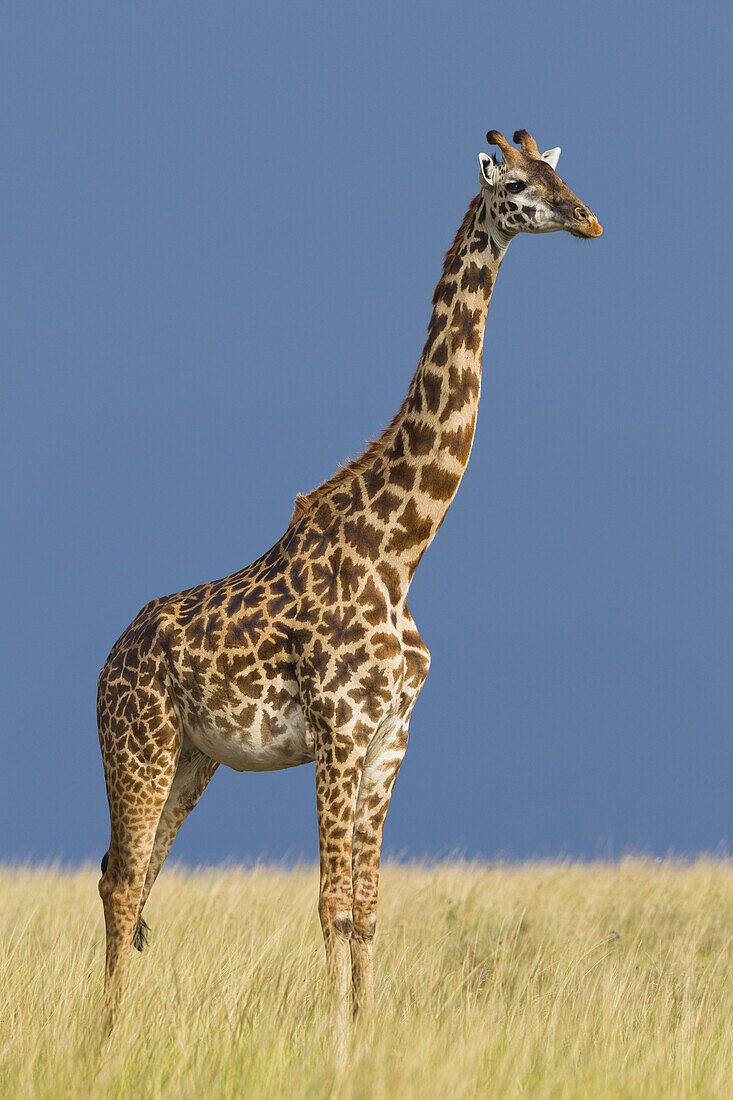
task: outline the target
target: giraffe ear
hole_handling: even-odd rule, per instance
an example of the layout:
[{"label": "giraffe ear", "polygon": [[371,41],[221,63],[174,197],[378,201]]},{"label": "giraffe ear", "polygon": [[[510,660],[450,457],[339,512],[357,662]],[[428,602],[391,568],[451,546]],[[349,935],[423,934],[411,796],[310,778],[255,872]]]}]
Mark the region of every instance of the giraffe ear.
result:
[{"label": "giraffe ear", "polygon": [[498,166],[492,157],[484,153],[478,154],[479,164],[479,173],[480,183],[482,187],[488,186],[492,187],[497,183]]},{"label": "giraffe ear", "polygon": [[561,147],[556,147],[546,151],[541,155],[541,159],[550,165],[555,170],[558,163],[561,151]]}]

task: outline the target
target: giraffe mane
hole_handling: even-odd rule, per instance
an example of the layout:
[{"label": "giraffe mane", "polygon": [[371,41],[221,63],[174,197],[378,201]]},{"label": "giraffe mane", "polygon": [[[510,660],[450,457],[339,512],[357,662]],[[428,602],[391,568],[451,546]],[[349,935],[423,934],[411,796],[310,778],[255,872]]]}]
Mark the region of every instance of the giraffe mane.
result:
[{"label": "giraffe mane", "polygon": [[[341,484],[350,477],[366,468],[377,450],[389,437],[401,415],[405,404],[409,399],[409,394],[402,406],[388,426],[379,437],[368,442],[366,449],[360,456],[342,465],[333,475],[307,494],[296,494],[293,511],[289,524],[290,528],[305,515],[325,494]],[[442,280],[448,273],[461,245],[465,232],[470,228],[482,197],[480,193],[472,199],[465,216],[457,232],[453,243],[445,255],[441,280],[436,287],[433,298],[433,305],[437,301],[437,297]]]},{"label": "giraffe mane", "polygon": [[398,420],[402,411],[402,407],[389,425],[379,437],[368,442],[365,450],[360,456],[340,466],[336,472],[319,486],[306,494],[297,494],[294,503],[294,510],[289,523],[290,528],[329,491],[338,486],[348,478],[366,468],[378,448],[389,434]]},{"label": "giraffe mane", "polygon": [[[441,279],[449,274],[450,268],[458,252],[465,234],[470,227],[482,198],[482,194],[478,193],[472,200],[451,246],[445,254]],[[439,281],[433,296],[433,304],[436,304],[440,283]]]}]

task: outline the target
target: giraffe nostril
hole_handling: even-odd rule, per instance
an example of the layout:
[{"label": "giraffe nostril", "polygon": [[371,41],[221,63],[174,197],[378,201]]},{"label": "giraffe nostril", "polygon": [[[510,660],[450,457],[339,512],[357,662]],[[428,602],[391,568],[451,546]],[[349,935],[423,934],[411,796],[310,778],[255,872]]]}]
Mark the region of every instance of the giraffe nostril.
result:
[{"label": "giraffe nostril", "polygon": [[577,206],[574,211],[575,218],[586,220],[590,217],[590,212],[586,208],[582,206]]}]

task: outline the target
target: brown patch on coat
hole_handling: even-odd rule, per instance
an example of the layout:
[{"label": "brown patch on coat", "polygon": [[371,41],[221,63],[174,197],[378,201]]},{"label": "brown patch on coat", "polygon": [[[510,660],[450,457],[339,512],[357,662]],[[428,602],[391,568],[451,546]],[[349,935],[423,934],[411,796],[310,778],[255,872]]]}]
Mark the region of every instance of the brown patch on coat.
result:
[{"label": "brown patch on coat", "polygon": [[430,538],[433,531],[433,525],[430,519],[420,515],[414,500],[410,499],[396,521],[396,525],[386,546],[386,551],[401,553]]},{"label": "brown patch on coat", "polygon": [[441,447],[444,448],[465,466],[469,460],[474,433],[475,421],[475,416],[471,423],[453,430],[443,429],[440,439]]},{"label": "brown patch on coat", "polygon": [[420,487],[436,500],[447,501],[451,500],[458,486],[460,479],[460,475],[448,471],[435,462],[430,462],[423,467],[421,474]]}]

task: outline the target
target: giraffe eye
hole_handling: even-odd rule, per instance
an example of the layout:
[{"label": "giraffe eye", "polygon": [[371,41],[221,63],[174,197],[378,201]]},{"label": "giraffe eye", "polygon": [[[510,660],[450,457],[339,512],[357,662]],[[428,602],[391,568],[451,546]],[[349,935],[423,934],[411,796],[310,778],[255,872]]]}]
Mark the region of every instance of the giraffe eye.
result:
[{"label": "giraffe eye", "polygon": [[522,192],[528,186],[524,182],[516,180],[517,181],[513,181],[507,182],[506,186],[506,190],[513,194],[518,194]]}]

